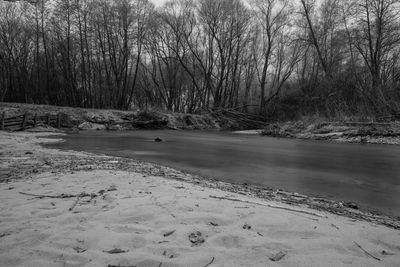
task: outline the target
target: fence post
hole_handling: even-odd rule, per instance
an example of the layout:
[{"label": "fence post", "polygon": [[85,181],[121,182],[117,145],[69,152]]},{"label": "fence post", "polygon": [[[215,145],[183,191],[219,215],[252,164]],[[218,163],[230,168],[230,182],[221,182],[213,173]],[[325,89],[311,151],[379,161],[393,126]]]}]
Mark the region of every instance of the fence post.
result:
[{"label": "fence post", "polygon": [[26,125],[27,119],[28,114],[26,113],[25,112],[23,119],[22,126],[22,130],[24,130]]},{"label": "fence post", "polygon": [[5,115],[5,111],[3,111],[1,119],[1,123],[0,127],[2,127],[0,129],[3,130],[4,130],[5,126],[4,128]]},{"label": "fence post", "polygon": [[34,127],[38,126],[37,125],[37,113],[35,113],[34,118]]},{"label": "fence post", "polygon": [[57,123],[57,128],[60,129],[61,127],[60,128],[61,124],[61,115],[59,112],[57,115],[57,120],[56,125]]}]

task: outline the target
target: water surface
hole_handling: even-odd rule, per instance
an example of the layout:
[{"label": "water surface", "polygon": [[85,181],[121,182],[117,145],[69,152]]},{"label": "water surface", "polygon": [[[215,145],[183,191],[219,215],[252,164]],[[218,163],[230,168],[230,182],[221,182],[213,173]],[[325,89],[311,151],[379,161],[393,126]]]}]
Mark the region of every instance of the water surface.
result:
[{"label": "water surface", "polygon": [[[343,144],[290,139],[281,139],[252,135],[241,135],[230,133],[191,131],[153,131],[111,132],[82,132],[64,137],[67,142],[55,145],[59,148],[92,152],[138,159],[165,165],[208,177],[212,177],[226,182],[256,184],[278,188],[309,195],[327,197],[338,200],[353,201],[367,208],[376,209],[388,214],[400,216],[400,146],[353,144]],[[156,137],[162,138],[164,142],[153,142]]]}]

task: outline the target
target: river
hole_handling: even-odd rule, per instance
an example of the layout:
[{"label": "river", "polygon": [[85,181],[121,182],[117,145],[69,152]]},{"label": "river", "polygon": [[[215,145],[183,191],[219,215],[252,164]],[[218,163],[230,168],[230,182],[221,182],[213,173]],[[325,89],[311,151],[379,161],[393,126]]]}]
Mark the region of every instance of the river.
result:
[{"label": "river", "polygon": [[[280,139],[254,135],[242,135],[224,132],[152,130],[150,131],[101,132],[81,132],[77,134],[72,134],[65,137],[66,142],[53,145],[57,148],[91,152],[137,159],[169,166],[203,176],[234,183],[243,183],[267,186],[314,196],[320,196],[337,200],[357,202],[361,207],[378,210],[390,215],[400,216],[400,146],[335,143],[289,139]],[[155,137],[160,137],[164,142],[154,142]]]}]

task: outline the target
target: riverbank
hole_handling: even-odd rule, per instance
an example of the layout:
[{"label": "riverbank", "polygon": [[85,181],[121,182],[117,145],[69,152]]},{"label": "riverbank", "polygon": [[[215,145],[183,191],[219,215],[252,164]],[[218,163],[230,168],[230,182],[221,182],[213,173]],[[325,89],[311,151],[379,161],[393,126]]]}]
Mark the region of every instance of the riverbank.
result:
[{"label": "riverbank", "polygon": [[200,130],[229,130],[250,129],[263,127],[267,124],[260,120],[259,116],[226,110],[203,111],[205,112],[201,114],[177,113],[146,110],[133,110],[127,111],[107,109],[91,109],[29,104],[11,103],[4,103],[0,102],[0,119],[1,123],[0,128],[10,131],[25,130],[29,130],[38,131],[34,128],[40,127],[45,130],[50,131],[57,131],[56,127],[67,132],[76,132],[80,130],[105,130],[114,131],[148,129]]},{"label": "riverbank", "polygon": [[[35,117],[40,118],[52,117],[53,121],[47,123],[39,121],[37,127],[27,126],[25,130],[32,131],[75,132],[83,130],[106,130],[115,131],[145,129],[204,130],[244,130],[236,133],[251,134],[260,134],[273,137],[290,138],[355,143],[385,144],[400,145],[400,121],[394,121],[379,122],[373,121],[332,121],[319,118],[308,118],[298,121],[292,121],[272,123],[265,123],[257,116],[237,113],[227,110],[220,110],[203,114],[170,113],[155,111],[132,111],[89,109],[13,103],[0,103],[0,115],[5,114],[6,119],[15,116],[23,117],[24,114],[29,114],[28,121],[32,123]],[[56,116],[61,114],[60,118],[64,118],[59,125],[61,129],[56,129]],[[10,131],[21,130],[19,123],[11,122],[12,126],[17,123],[17,127],[5,128]],[[24,119],[20,118],[21,124]],[[260,130],[250,130],[256,128]]]},{"label": "riverbank", "polygon": [[292,121],[270,124],[261,131],[262,135],[275,137],[290,138],[339,142],[356,143],[384,144],[399,145],[400,143],[400,121],[380,122],[371,121],[367,122],[351,121],[326,121],[319,119],[310,120],[296,121]]},{"label": "riverbank", "polygon": [[1,172],[0,195],[0,266],[127,266],[241,266],[342,266],[346,265],[365,266],[397,266],[400,261],[398,222],[390,218],[363,213],[338,202],[336,212],[340,211],[347,216],[338,216],[317,205],[312,210],[312,201],[325,201],[285,192],[209,181],[168,168],[133,160],[43,148],[38,142],[53,142],[58,140],[42,138],[49,133],[0,133],[0,168]]},{"label": "riverbank", "polygon": [[[6,118],[28,114],[33,122],[34,117],[40,118],[48,116],[53,117],[60,115],[63,119],[59,124],[60,128],[67,132],[82,130],[108,130],[113,131],[143,129],[179,129],[192,130],[196,129],[200,130],[219,129],[227,126],[221,121],[209,114],[199,115],[195,114],[175,113],[171,113],[156,111],[141,111],[139,110],[127,111],[107,109],[90,109],[54,106],[13,103],[0,103],[0,116],[4,113]],[[45,119],[44,121],[37,121],[37,126],[53,130],[56,127],[55,122],[47,123]],[[36,127],[27,125],[26,129],[31,129]],[[11,128],[7,130],[20,130],[20,128]]]}]

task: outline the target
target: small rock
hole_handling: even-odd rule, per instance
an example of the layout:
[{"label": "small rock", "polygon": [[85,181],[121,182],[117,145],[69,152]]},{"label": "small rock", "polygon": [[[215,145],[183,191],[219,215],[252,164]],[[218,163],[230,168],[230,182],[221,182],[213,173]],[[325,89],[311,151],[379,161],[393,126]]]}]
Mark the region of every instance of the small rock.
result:
[{"label": "small rock", "polygon": [[34,152],[28,151],[24,154],[28,155],[32,155],[33,153]]},{"label": "small rock", "polygon": [[388,252],[384,250],[382,250],[381,254],[384,255],[395,255],[395,253]]},{"label": "small rock", "polygon": [[358,210],[359,208],[357,204],[352,202],[344,202],[343,204],[344,206],[349,208]]},{"label": "small rock", "polygon": [[158,137],[153,140],[156,142],[160,142],[164,141],[160,138]]},{"label": "small rock", "polygon": [[111,185],[107,190],[109,192],[113,191],[117,191],[117,189],[115,185]]},{"label": "small rock", "polygon": [[242,228],[248,230],[252,229],[251,228],[251,226],[247,224],[245,224],[245,226],[244,224]]}]

